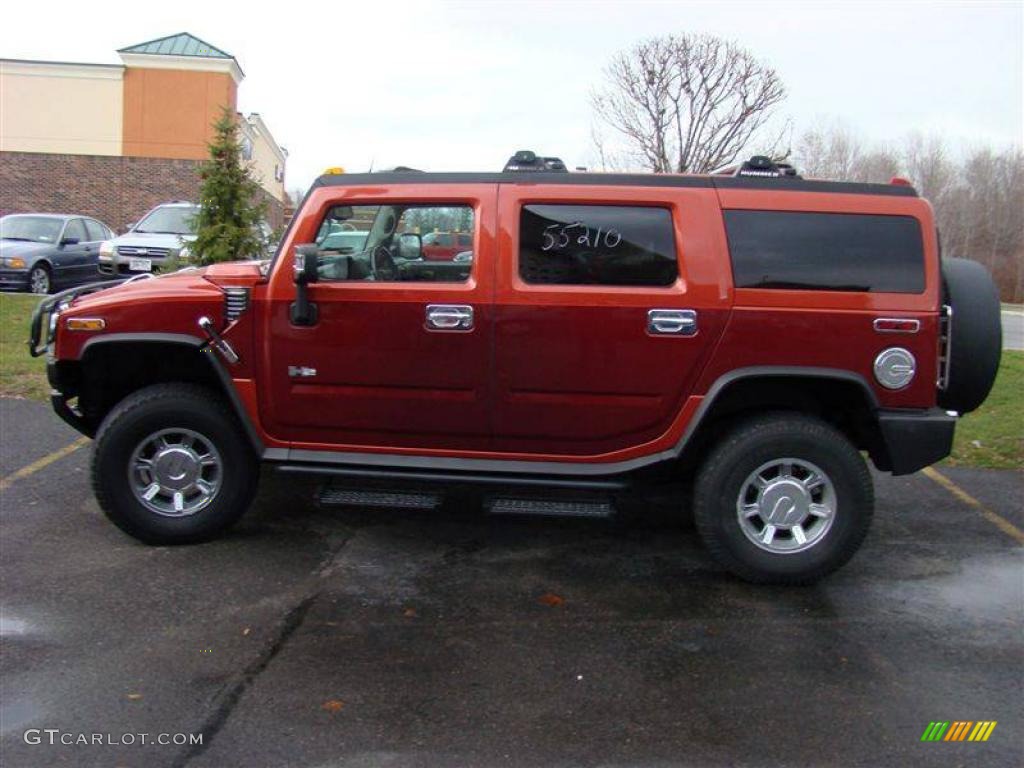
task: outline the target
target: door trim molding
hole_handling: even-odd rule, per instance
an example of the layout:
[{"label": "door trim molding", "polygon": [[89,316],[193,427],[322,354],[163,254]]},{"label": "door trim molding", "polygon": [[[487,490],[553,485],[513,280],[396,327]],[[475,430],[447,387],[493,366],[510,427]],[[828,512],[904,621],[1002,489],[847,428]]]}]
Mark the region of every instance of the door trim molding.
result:
[{"label": "door trim molding", "polygon": [[275,448],[264,451],[263,460],[274,462],[297,462],[307,464],[367,466],[409,470],[428,469],[451,471],[544,475],[601,476],[622,474],[644,467],[678,458],[723,390],[729,385],[741,379],[791,377],[841,380],[861,386],[873,409],[879,408],[877,398],[862,376],[847,370],[798,366],[755,366],[733,370],[719,377],[708,390],[680,438],[671,448],[632,459],[614,462],[552,461],[543,460],[469,459],[423,455]]}]

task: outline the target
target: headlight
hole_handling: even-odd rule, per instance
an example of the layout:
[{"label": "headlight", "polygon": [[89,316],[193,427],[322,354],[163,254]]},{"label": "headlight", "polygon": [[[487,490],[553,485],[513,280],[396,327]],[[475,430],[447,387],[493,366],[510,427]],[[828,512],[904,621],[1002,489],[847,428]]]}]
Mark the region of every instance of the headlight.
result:
[{"label": "headlight", "polygon": [[191,253],[188,246],[183,246],[180,250],[178,254],[179,260],[184,261],[189,261],[191,257]]},{"label": "headlight", "polygon": [[3,259],[3,266],[15,269],[22,269],[26,268],[26,263],[24,259],[17,257],[8,257]]},{"label": "headlight", "polygon": [[115,248],[112,241],[103,241],[99,248],[99,261],[110,262],[113,257]]}]

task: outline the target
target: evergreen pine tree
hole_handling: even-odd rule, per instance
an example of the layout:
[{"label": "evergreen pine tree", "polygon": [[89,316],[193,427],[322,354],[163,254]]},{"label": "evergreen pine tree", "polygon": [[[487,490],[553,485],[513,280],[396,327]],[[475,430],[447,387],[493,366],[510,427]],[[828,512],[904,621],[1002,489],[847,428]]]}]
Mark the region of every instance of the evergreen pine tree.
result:
[{"label": "evergreen pine tree", "polygon": [[199,169],[202,184],[200,195],[200,211],[197,217],[197,238],[190,248],[194,259],[199,265],[261,256],[263,246],[262,237],[258,225],[265,212],[266,206],[262,188],[250,175],[248,164],[243,161],[236,115],[226,107],[214,126],[215,134],[208,146],[210,157]]}]

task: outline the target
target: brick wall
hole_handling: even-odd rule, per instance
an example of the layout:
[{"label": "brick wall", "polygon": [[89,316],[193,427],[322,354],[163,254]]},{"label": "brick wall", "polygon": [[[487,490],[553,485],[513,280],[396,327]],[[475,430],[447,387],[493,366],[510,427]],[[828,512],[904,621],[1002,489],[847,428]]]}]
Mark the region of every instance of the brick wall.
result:
[{"label": "brick wall", "polygon": [[[156,205],[173,200],[197,201],[199,194],[198,160],[11,152],[0,152],[0,215],[15,212],[42,212],[77,213],[97,218],[120,232]],[[267,220],[273,228],[283,222],[283,205],[268,195]]]}]

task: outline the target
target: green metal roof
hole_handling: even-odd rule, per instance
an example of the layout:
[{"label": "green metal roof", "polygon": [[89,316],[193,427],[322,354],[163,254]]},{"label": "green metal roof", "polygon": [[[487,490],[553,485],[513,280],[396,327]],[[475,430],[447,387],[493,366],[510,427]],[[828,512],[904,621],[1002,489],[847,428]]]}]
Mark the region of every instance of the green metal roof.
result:
[{"label": "green metal roof", "polygon": [[120,49],[118,53],[188,56],[210,58],[233,59],[233,56],[188,33],[183,32]]}]

